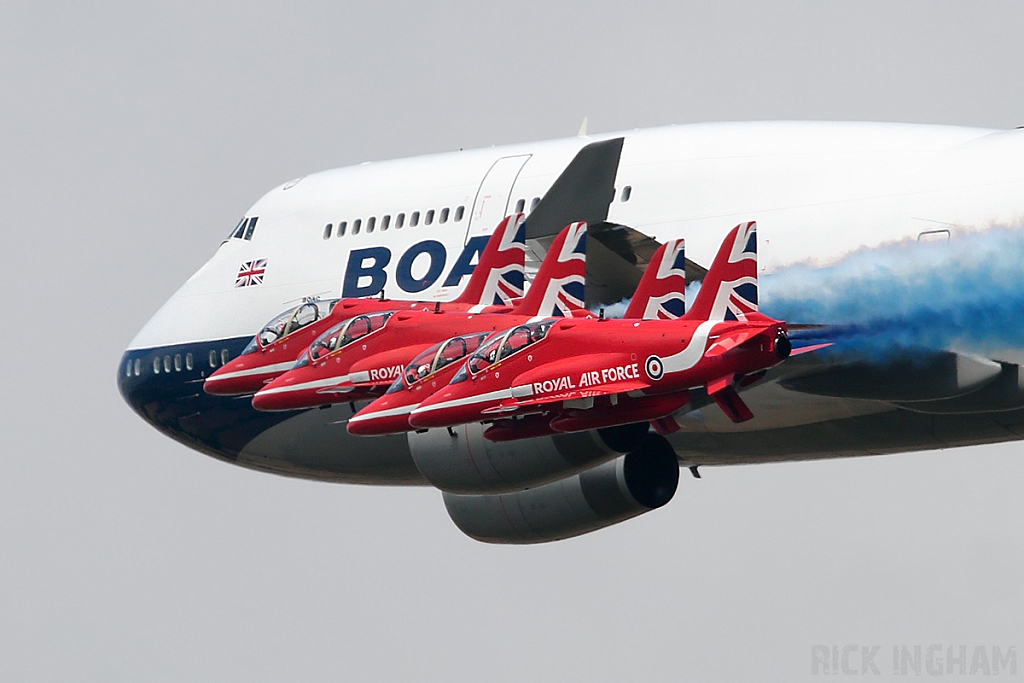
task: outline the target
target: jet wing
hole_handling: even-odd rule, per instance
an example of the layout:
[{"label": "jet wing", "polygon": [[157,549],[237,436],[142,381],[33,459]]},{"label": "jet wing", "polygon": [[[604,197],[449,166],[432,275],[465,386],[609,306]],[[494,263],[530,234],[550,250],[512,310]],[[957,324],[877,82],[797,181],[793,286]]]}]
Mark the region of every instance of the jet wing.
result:
[{"label": "jet wing", "polygon": [[1004,369],[1000,363],[972,355],[924,349],[893,349],[878,355],[855,350],[845,350],[841,347],[832,347],[826,350],[808,353],[795,360],[789,377],[779,380],[786,388],[800,392],[832,397],[905,403],[928,402],[950,399],[976,391],[995,380]]},{"label": "jet wing", "polygon": [[[823,399],[814,410],[827,411],[831,406],[840,416],[866,410],[872,411],[901,409],[934,414],[980,410],[984,406],[999,406],[1006,410],[1024,405],[1024,384],[1017,386],[1016,368],[974,355],[935,349],[880,346],[869,331],[848,326],[790,324],[789,329],[793,350],[790,358],[767,372],[753,375],[735,384],[726,376],[704,387],[708,398],[691,401],[691,410],[696,410],[709,399],[715,401],[734,424],[744,422],[759,414],[762,425],[791,418],[779,413],[780,406],[791,406],[802,400]],[[713,340],[706,355],[721,355],[750,341],[757,335],[739,331]],[[754,395],[763,395],[770,384],[786,393],[807,395],[808,399],[782,399],[777,392],[768,404],[756,402],[752,412],[738,396],[755,389]]]},{"label": "jet wing", "polygon": [[972,393],[995,381],[1007,365],[977,355],[919,347],[880,345],[873,340],[869,332],[852,326],[791,325],[790,338],[794,347],[793,356],[779,367],[778,380],[786,389],[828,397],[883,401],[897,404],[942,401]]}]

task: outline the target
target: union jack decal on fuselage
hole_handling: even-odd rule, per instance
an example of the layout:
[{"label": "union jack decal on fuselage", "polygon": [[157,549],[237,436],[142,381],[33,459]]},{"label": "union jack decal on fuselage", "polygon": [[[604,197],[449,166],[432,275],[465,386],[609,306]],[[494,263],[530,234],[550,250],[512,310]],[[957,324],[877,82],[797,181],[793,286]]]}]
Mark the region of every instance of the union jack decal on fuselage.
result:
[{"label": "union jack decal on fuselage", "polygon": [[252,286],[262,284],[267,265],[267,259],[259,259],[247,262],[241,265],[236,276],[235,287],[241,287]]}]

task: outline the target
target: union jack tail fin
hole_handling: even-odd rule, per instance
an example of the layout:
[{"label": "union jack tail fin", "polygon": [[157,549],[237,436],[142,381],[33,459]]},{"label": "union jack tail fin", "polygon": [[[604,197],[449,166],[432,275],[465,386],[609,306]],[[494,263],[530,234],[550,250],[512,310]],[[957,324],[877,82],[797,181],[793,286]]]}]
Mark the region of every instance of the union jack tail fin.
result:
[{"label": "union jack tail fin", "polygon": [[466,288],[454,301],[458,303],[484,306],[497,305],[512,305],[512,300],[523,296],[525,275],[525,240],[524,213],[510,215],[502,220],[488,240],[472,273]]},{"label": "union jack tail fin", "polygon": [[516,306],[514,313],[533,316],[571,316],[574,310],[583,310],[585,306],[584,296],[586,257],[586,222],[577,222],[569,225],[558,234],[549,249],[526,295]]},{"label": "union jack tail fin", "polygon": [[624,314],[623,318],[648,319],[677,319],[683,316],[685,311],[685,290],[686,284],[684,239],[677,239],[660,246],[648,264],[639,285]]},{"label": "union jack tail fin", "polygon": [[750,317],[757,318],[758,304],[756,225],[753,221],[736,226],[726,237],[711,267],[703,280],[700,290],[690,310],[684,315],[684,319],[701,321],[746,320]]}]

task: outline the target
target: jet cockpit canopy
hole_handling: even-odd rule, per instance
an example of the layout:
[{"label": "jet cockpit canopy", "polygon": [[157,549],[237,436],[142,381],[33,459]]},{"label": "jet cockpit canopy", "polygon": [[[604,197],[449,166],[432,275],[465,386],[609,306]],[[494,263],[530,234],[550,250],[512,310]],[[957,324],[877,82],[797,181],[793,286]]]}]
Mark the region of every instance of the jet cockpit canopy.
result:
[{"label": "jet cockpit canopy", "polygon": [[309,349],[310,360],[315,361],[331,353],[340,349],[365,336],[382,328],[389,318],[393,315],[395,311],[389,311],[357,316],[336,325],[325,332],[312,343]]},{"label": "jet cockpit canopy", "polygon": [[464,359],[478,348],[483,341],[493,333],[482,332],[468,335],[457,336],[429,347],[416,356],[406,367],[403,373],[388,390],[387,393],[393,393],[410,387],[453,363]]},{"label": "jet cockpit canopy", "polygon": [[557,320],[552,318],[540,321],[517,326],[495,336],[471,355],[465,365],[452,379],[451,384],[455,384],[468,378],[469,374],[477,374],[491,365],[508,357],[519,351],[540,341],[546,337],[550,328]]},{"label": "jet cockpit canopy", "polygon": [[329,315],[334,306],[339,299],[305,302],[296,307],[288,309],[277,316],[265,325],[244,350],[243,355],[264,349],[297,331]]}]

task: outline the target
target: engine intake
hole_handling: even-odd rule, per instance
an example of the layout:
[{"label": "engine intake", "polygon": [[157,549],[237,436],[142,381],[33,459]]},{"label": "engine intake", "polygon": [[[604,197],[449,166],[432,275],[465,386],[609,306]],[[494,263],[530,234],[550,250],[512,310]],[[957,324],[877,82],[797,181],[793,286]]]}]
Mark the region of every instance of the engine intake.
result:
[{"label": "engine intake", "polygon": [[665,505],[674,495],[678,485],[679,467],[677,456],[663,436],[647,434],[638,449],[577,475],[524,491],[494,495],[461,495],[445,492],[443,496],[450,517],[465,534],[479,541],[508,544],[529,544],[553,541],[589,533],[618,523]]},{"label": "engine intake", "polygon": [[477,424],[459,426],[450,431],[443,429],[432,429],[422,433],[409,433],[409,444],[416,466],[428,481],[441,490],[459,494],[512,492],[558,480],[592,468],[639,447],[650,428],[647,422],[575,433],[507,441],[493,441],[484,437],[485,426]]}]

